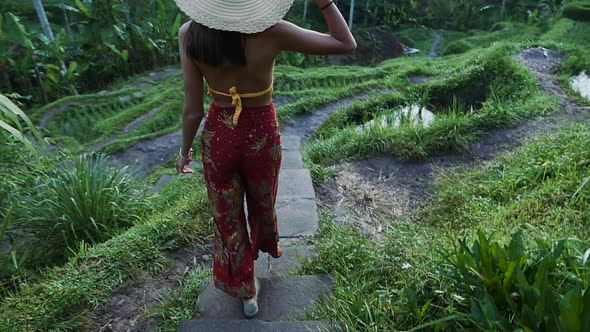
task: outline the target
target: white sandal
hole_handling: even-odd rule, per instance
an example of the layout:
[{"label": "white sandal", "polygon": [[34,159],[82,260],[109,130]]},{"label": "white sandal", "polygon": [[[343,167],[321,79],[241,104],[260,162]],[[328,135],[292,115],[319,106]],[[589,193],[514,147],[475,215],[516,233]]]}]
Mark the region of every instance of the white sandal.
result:
[{"label": "white sandal", "polygon": [[243,309],[244,313],[247,318],[251,318],[255,316],[258,312],[258,305],[257,301],[260,288],[260,284],[257,277],[256,279],[255,277],[255,282],[256,294],[253,298],[249,299],[246,299],[242,298],[243,305]]}]

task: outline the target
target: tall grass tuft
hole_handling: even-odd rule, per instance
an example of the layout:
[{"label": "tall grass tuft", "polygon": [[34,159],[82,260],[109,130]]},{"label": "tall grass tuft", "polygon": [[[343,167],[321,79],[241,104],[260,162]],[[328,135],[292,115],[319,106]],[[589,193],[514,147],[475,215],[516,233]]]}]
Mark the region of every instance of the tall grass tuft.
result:
[{"label": "tall grass tuft", "polygon": [[26,209],[29,218],[19,218],[16,227],[29,241],[28,247],[37,250],[37,259],[61,260],[67,257],[69,251],[77,252],[81,243],[95,244],[103,242],[133,224],[148,207],[145,193],[132,179],[125,169],[114,168],[107,165],[107,156],[100,154],[87,154],[78,157],[73,163],[73,167],[67,167],[57,170],[55,175],[36,188],[40,198]]}]

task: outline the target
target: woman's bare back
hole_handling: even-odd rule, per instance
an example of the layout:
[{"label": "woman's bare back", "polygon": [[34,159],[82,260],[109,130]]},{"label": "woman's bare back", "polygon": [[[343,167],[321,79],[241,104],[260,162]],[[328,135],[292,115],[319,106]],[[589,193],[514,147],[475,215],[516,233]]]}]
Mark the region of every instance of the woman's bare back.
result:
[{"label": "woman's bare back", "polygon": [[[304,29],[284,20],[280,21],[270,28],[258,34],[248,35],[245,47],[246,65],[239,67],[217,67],[196,63],[189,59],[186,51],[185,44],[189,23],[183,25],[180,30],[179,37],[179,48],[184,80],[185,100],[183,108],[183,141],[180,155],[187,155],[192,144],[198,127],[204,115],[203,97],[204,79],[211,89],[228,94],[230,88],[235,86],[239,94],[254,93],[265,91],[272,83],[275,57],[282,51],[294,51],[308,54],[321,55],[348,53],[356,48],[356,43],[346,24],[342,15],[331,0],[315,0],[317,6],[321,9],[329,29],[329,34]],[[264,96],[253,98],[242,98],[242,104],[248,106],[269,105],[273,98],[270,93]],[[232,106],[231,98],[213,94],[213,101],[220,106]],[[177,160],[177,170],[182,171],[185,162],[180,156]]]},{"label": "woman's bare back", "polygon": [[[274,62],[279,52],[274,46],[272,39],[272,33],[268,30],[261,33],[247,36],[245,45],[246,65],[239,67],[216,67],[200,63],[196,63],[202,73],[204,78],[211,88],[217,91],[228,93],[229,88],[235,86],[239,93],[252,93],[266,90],[272,84],[273,78]],[[242,103],[247,106],[265,105],[271,103],[271,93],[260,97],[250,98],[243,98]],[[231,106],[231,98],[214,94],[212,97],[215,103],[221,106]]]}]

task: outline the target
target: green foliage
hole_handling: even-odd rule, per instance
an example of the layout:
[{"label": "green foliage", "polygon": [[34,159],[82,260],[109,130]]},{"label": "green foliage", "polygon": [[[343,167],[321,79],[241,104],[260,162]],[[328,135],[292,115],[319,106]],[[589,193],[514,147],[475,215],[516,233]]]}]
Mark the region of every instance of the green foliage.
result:
[{"label": "green foliage", "polygon": [[[567,56],[559,66],[557,72],[563,85],[571,94],[575,94],[570,87],[570,83],[571,77],[579,75],[583,71],[590,72],[590,54],[587,50],[590,45],[590,22],[575,21],[567,18],[562,18],[547,33],[542,36],[543,40],[550,42],[560,43],[559,45]],[[585,103],[584,99],[580,99],[578,103]]]},{"label": "green foliage", "polygon": [[[366,238],[349,228],[335,224],[323,214],[316,244],[318,259],[307,265],[308,271],[334,274],[336,288],[332,296],[314,311],[313,318],[341,322],[345,329],[353,331],[412,330],[513,330],[518,329],[584,331],[587,323],[590,245],[587,223],[590,218],[590,169],[588,165],[590,130],[587,126],[574,126],[555,136],[551,135],[528,142],[524,147],[501,156],[490,163],[468,169],[457,169],[449,174],[438,174],[430,197],[409,220],[393,220],[382,241]],[[494,242],[485,234],[496,234],[499,238]],[[457,237],[464,239],[457,244]]]},{"label": "green foliage", "polygon": [[465,226],[478,225],[486,230],[503,227],[505,231],[516,231],[522,223],[530,225],[538,234],[551,238],[550,234],[571,234],[579,238],[588,238],[590,234],[584,225],[590,218],[590,187],[585,179],[590,177],[590,170],[587,157],[590,149],[590,131],[587,126],[569,128],[556,137],[546,137],[513,154],[499,157],[494,163],[467,173],[460,172],[441,176],[435,184],[435,189],[440,193],[433,197],[423,215],[425,221],[436,223],[448,223]]},{"label": "green foliage", "polygon": [[353,331],[377,331],[391,329],[395,324],[391,309],[391,305],[395,300],[394,290],[390,282],[400,268],[401,263],[398,258],[391,254],[397,249],[379,245],[367,238],[361,236],[351,228],[339,226],[330,221],[326,215],[321,215],[321,226],[315,247],[318,254],[316,261],[308,262],[304,271],[312,273],[329,274],[334,278],[336,289],[328,302],[321,301],[321,310],[314,311],[314,318],[320,317],[339,322],[339,324],[346,326],[346,330]]},{"label": "green foliage", "polygon": [[590,2],[584,1],[576,1],[572,2],[567,2],[562,11],[564,16],[572,19],[583,21],[590,21]]},{"label": "green foliage", "polygon": [[[17,91],[22,95],[33,95],[37,101],[46,96],[45,101],[69,94],[76,94],[77,88],[86,91],[102,88],[117,78],[126,76],[169,63],[177,62],[177,43],[178,29],[184,18],[174,4],[166,4],[162,1],[153,1],[129,2],[130,8],[121,0],[94,1],[87,3],[79,0],[69,2],[43,2],[56,35],[55,41],[51,41],[39,32],[35,11],[30,3],[26,5],[14,4],[0,5],[0,13],[7,13],[2,30],[10,31],[0,39],[0,45],[3,50],[0,54],[0,66],[9,78],[0,81],[0,90]],[[20,18],[7,11],[16,9]]]},{"label": "green foliage", "polygon": [[445,255],[450,262],[444,275],[452,281],[454,288],[458,290],[460,296],[470,300],[469,318],[479,329],[511,331],[515,325],[531,331],[585,331],[590,325],[590,293],[588,289],[588,267],[581,266],[580,261],[565,252],[565,241],[561,241],[552,247],[539,240],[536,252],[526,248],[519,233],[515,234],[507,247],[488,239],[481,230],[477,239],[470,248],[463,239],[453,253],[448,251]]},{"label": "green foliage", "polygon": [[105,242],[92,247],[85,246],[63,266],[44,270],[36,282],[22,284],[19,290],[5,297],[0,304],[0,330],[5,331],[72,330],[80,330],[85,322],[84,314],[89,308],[108,302],[111,292],[123,282],[145,272],[156,273],[166,268],[165,251],[188,245],[205,245],[209,243],[212,227],[205,187],[200,176],[178,177],[161,193],[162,197],[154,201],[154,209],[155,213],[137,223],[125,232]]},{"label": "green foliage", "polygon": [[10,136],[24,144],[30,151],[35,151],[35,149],[30,141],[25,135],[25,130],[21,124],[21,120],[25,122],[29,131],[33,134],[39,143],[44,144],[36,128],[26,114],[15,105],[12,101],[2,94],[0,94],[0,126],[4,131],[0,133],[0,137],[6,136],[4,134],[9,134]]},{"label": "green foliage", "polygon": [[181,289],[165,298],[161,303],[151,310],[150,316],[158,320],[159,324],[158,329],[162,331],[177,331],[180,321],[183,320],[194,319],[195,312],[198,312],[198,296],[211,275],[211,270],[199,268],[191,271],[181,285]]},{"label": "green foliage", "polygon": [[112,123],[111,119],[118,118],[127,115],[127,119],[130,113],[136,117],[142,112],[146,112],[145,105],[139,104],[145,100],[143,96],[131,94],[130,96],[111,96],[97,100],[90,104],[80,106],[74,103],[69,103],[74,107],[70,107],[52,117],[46,128],[53,133],[73,137],[81,143],[87,143],[96,139],[123,129],[124,123],[119,123],[120,125],[113,128],[104,129],[103,122]]},{"label": "green foliage", "polygon": [[[306,148],[306,153],[312,163],[329,164],[345,159],[357,159],[388,154],[402,160],[422,159],[447,150],[463,150],[491,129],[512,126],[524,118],[537,116],[556,109],[558,105],[554,99],[536,91],[531,75],[523,67],[512,60],[507,46],[501,44],[483,51],[471,52],[456,59],[456,66],[445,60],[445,71],[433,70],[430,75],[445,77],[419,86],[410,87],[394,81],[394,85],[406,90],[404,94],[396,93],[369,96],[366,100],[358,102],[330,116]],[[426,127],[401,115],[401,108],[412,105],[425,106],[434,112],[434,121]],[[399,126],[389,126],[369,125],[385,118],[390,119],[389,123],[399,122]]]},{"label": "green foliage", "polygon": [[22,253],[16,249],[7,233],[9,227],[14,217],[13,216],[15,209],[15,204],[12,204],[5,213],[1,224],[0,225],[0,241],[9,240],[8,244],[9,246],[8,250],[0,252],[0,298],[9,290],[14,288],[20,283],[20,279],[25,275],[24,265],[30,251],[26,250]]},{"label": "green foliage", "polygon": [[464,53],[472,49],[489,47],[491,45],[496,42],[504,42],[508,41],[515,42],[524,42],[533,40],[539,36],[540,30],[538,27],[521,23],[509,22],[500,22],[492,26],[491,30],[486,32],[478,30],[472,30],[467,32],[471,35],[450,42],[446,48],[442,48],[445,55]]},{"label": "green foliage", "polygon": [[85,243],[94,245],[103,242],[132,225],[142,213],[150,210],[144,195],[124,169],[110,168],[104,155],[82,155],[76,159],[71,167],[61,166],[58,171],[43,176],[36,181],[40,184],[35,188],[37,195],[27,208],[18,209],[23,215],[14,222],[13,229],[27,235],[23,247],[34,250],[35,265],[48,264],[56,260],[60,261],[69,256],[70,252],[75,252]]}]

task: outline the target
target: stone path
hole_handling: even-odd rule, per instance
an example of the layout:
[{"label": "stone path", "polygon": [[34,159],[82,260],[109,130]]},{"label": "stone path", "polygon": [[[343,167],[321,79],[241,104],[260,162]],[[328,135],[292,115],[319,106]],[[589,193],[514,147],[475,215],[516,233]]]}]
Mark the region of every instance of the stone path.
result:
[{"label": "stone path", "polygon": [[[305,312],[321,297],[332,291],[333,285],[330,277],[319,275],[296,276],[288,274],[300,268],[300,256],[312,257],[315,253],[313,247],[305,246],[284,247],[283,257],[275,260],[267,254],[261,254],[255,265],[255,273],[261,284],[259,296],[259,314],[253,319],[247,320],[243,314],[241,300],[227,295],[210,284],[203,291],[199,299],[199,319],[182,321],[178,331],[315,331],[329,329],[329,322],[305,321]],[[317,231],[319,219],[314,188],[309,170],[304,168],[300,151],[302,137],[294,135],[286,135],[282,137],[283,149],[283,158],[279,182],[279,191],[276,204],[281,239],[296,242],[304,236],[312,235]]]},{"label": "stone path", "polygon": [[442,40],[442,35],[438,32],[434,32],[434,34],[435,38],[431,47],[431,49],[427,57],[432,58],[434,58],[438,56],[438,54],[437,50]]},{"label": "stone path", "polygon": [[[259,314],[253,319],[246,319],[242,312],[241,300],[227,295],[210,284],[204,289],[199,299],[199,319],[182,321],[179,328],[181,332],[197,331],[309,331],[330,330],[331,326],[329,322],[321,321],[307,321],[305,314],[315,302],[333,290],[332,277],[321,275],[309,275],[301,276],[289,275],[300,267],[300,256],[312,257],[316,254],[312,246],[301,246],[302,238],[315,234],[319,226],[319,218],[315,192],[309,170],[304,168],[300,151],[302,139],[307,139],[330,114],[360,98],[367,96],[363,94],[355,97],[344,98],[335,103],[320,107],[312,113],[297,117],[297,119],[289,122],[282,131],[283,158],[279,182],[279,189],[276,206],[279,223],[279,230],[284,252],[282,258],[274,259],[266,254],[261,254],[255,265],[255,273],[261,283],[261,290],[259,296]],[[285,247],[285,242],[294,246]]]}]

